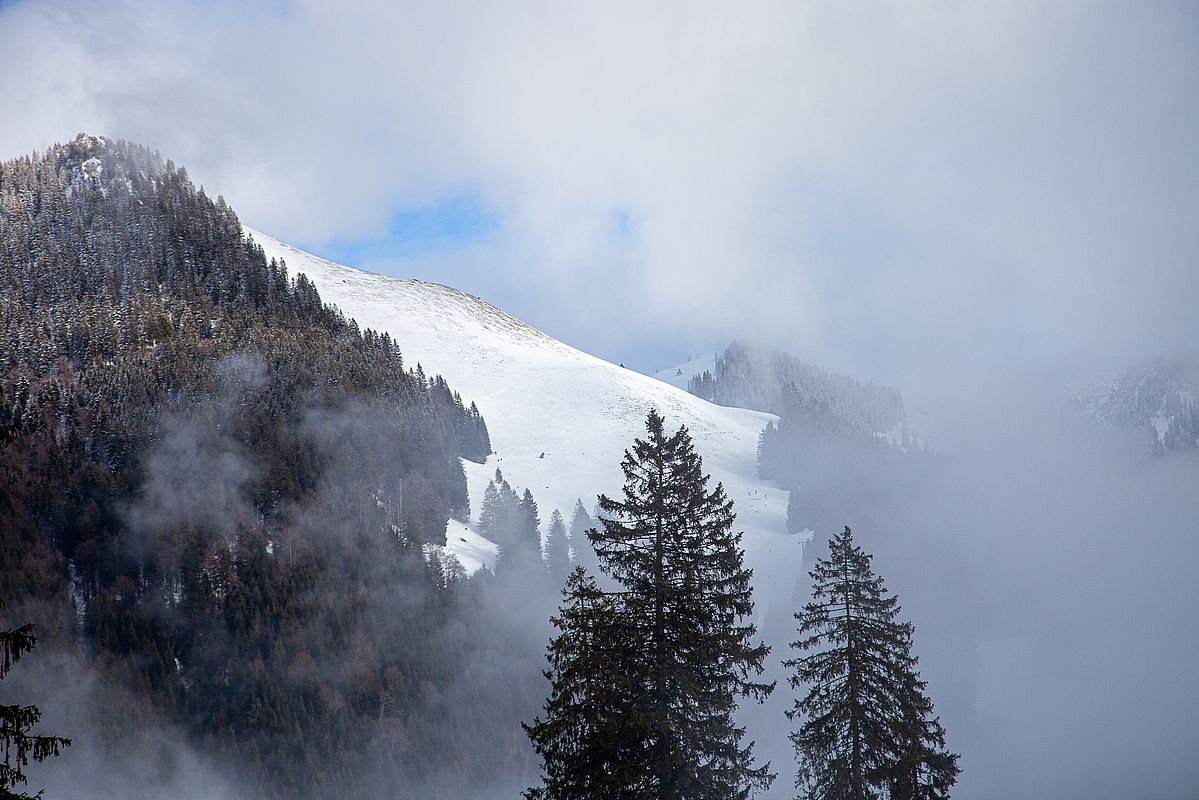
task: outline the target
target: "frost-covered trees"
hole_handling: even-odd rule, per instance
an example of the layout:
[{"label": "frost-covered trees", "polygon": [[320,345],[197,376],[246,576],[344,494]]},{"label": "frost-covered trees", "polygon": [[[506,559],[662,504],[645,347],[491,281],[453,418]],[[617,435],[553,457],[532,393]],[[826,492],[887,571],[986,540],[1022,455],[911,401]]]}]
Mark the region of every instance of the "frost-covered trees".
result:
[{"label": "frost-covered trees", "polygon": [[[588,795],[555,792],[555,774],[590,769],[587,780],[596,783],[613,779],[594,771],[608,768],[610,742],[591,728],[602,721],[602,711],[588,704],[571,705],[574,670],[592,670],[621,686],[620,698],[630,710],[622,714],[620,774],[626,776],[603,797],[718,800],[743,799],[772,782],[769,765],[755,765],[752,746],[732,718],[740,698],[765,699],[774,685],[757,681],[769,648],[756,642],[749,570],[745,568],[731,504],[720,485],[711,490],[686,428],[667,435],[661,415],[651,410],[646,423],[648,438],[635,440],[622,463],[626,486],[620,499],[600,497],[600,527],[589,532],[603,571],[620,587],[591,605],[604,641],[617,638],[622,646],[594,665],[562,648],[576,637],[565,614],[595,590],[583,572],[577,570],[569,587],[563,614],[556,622],[561,634],[550,646],[551,694],[544,717],[527,728],[545,763],[545,796],[556,800]],[[567,723],[557,718],[563,712],[573,715]]]},{"label": "frost-covered trees", "polygon": [[[40,627],[101,663],[134,697],[199,739],[247,757],[247,796],[321,796],[319,788],[336,786],[340,796],[365,796],[363,758],[377,726],[402,720],[412,743],[374,764],[410,777],[451,752],[466,753],[454,737],[499,739],[535,706],[523,678],[502,672],[506,696],[472,715],[470,731],[428,700],[481,639],[481,625],[459,638],[444,635],[464,605],[487,606],[485,582],[451,581],[420,545],[445,541],[447,519],[470,513],[461,458],[483,459],[490,449],[482,416],[435,373],[406,367],[395,339],[361,327],[321,300],[312,282],[264,256],[227,205],[194,188],[184,172],[137,145],[84,137],[36,156],[0,163],[0,429],[12,426],[11,440],[0,445],[0,584],[13,604],[75,602],[78,625]],[[454,773],[462,779],[495,781],[495,767],[532,757],[515,747],[464,756]],[[509,667],[513,642],[488,642]],[[231,504],[212,488],[231,475]],[[372,648],[350,648],[349,641],[371,641]],[[442,797],[471,794],[459,785]]]},{"label": "frost-covered trees", "polygon": [[790,646],[806,653],[783,663],[796,671],[790,680],[793,688],[807,690],[787,715],[803,723],[791,736],[799,764],[796,784],[805,800],[870,800],[881,797],[899,800],[946,798],[957,777],[957,756],[945,750],[944,732],[916,668],[918,659],[911,654],[913,626],[897,620],[900,612],[897,598],[887,593],[882,578],[872,573],[871,557],[854,544],[849,527],[829,541],[830,557],[818,560],[810,574],[813,580],[812,601],[797,615],[799,639]]},{"label": "frost-covered trees", "polygon": [[833,415],[854,428],[867,432],[888,430],[900,425],[905,417],[902,396],[894,388],[858,381],[803,362],[791,355],[762,345],[733,341],[715,360],[713,371],[706,371],[689,379],[688,391],[718,404],[756,409],[782,415],[788,404],[811,403],[827,407]]}]

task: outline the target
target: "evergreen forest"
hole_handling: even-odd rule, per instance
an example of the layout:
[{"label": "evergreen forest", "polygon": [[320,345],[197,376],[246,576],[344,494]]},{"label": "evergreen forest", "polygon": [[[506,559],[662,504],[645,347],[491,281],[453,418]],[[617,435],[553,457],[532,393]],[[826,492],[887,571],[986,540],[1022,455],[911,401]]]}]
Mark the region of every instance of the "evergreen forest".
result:
[{"label": "evergreen forest", "polygon": [[[426,797],[460,797],[473,787],[493,784],[530,761],[516,722],[536,699],[536,669],[505,656],[482,676],[471,674],[515,634],[494,623],[488,573],[467,581],[450,558],[428,558],[428,544],[444,542],[446,519],[470,515],[461,459],[483,460],[491,450],[485,421],[444,380],[404,361],[399,342],[358,325],[322,301],[309,280],[264,257],[228,206],[192,184],[185,170],[136,145],[82,136],[66,145],[0,165],[0,421],[8,432],[0,465],[0,594],[5,622],[36,625],[47,666],[56,653],[100,686],[120,688],[123,704],[99,704],[87,723],[103,746],[95,758],[118,760],[142,730],[167,725],[204,753],[245,767],[240,796],[374,797],[398,782],[420,787]],[[24,661],[5,685],[25,679],[36,696],[54,698],[54,686],[38,686]],[[505,683],[502,702],[478,702],[494,682]],[[493,743],[483,752],[472,746],[482,736]]]}]

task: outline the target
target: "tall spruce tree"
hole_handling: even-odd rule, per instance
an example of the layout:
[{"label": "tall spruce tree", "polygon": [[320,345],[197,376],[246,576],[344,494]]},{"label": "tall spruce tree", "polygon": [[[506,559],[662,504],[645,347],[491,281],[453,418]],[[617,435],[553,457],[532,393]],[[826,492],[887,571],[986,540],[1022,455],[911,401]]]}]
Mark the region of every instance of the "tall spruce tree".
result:
[{"label": "tall spruce tree", "polygon": [[960,770],[957,764],[958,756],[946,750],[944,729],[939,718],[935,716],[932,701],[926,696],[927,682],[920,679],[913,659],[912,668],[904,674],[904,690],[900,713],[895,726],[896,757],[878,776],[886,787],[890,800],[946,800]]},{"label": "tall spruce tree", "polygon": [[627,699],[635,703],[638,713],[628,715],[622,774],[628,777],[611,796],[660,800],[742,800],[774,780],[768,765],[755,766],[752,743],[743,743],[745,731],[732,720],[740,697],[763,701],[775,685],[756,681],[770,648],[753,641],[751,571],[744,567],[739,533],[733,532],[734,510],[721,485],[711,489],[686,427],[667,436],[662,416],[651,410],[646,422],[648,438],[636,440],[622,462],[625,484],[622,499],[600,497],[601,527],[587,532],[605,573],[621,586],[611,594],[610,623],[618,626],[626,646],[605,668],[606,674],[627,676]]},{"label": "tall spruce tree", "polygon": [[917,658],[911,654],[913,625],[899,621],[898,598],[887,593],[882,578],[872,573],[871,557],[854,544],[849,527],[829,541],[830,558],[818,559],[812,571],[812,600],[796,615],[799,637],[790,647],[810,653],[783,662],[795,671],[789,682],[796,689],[807,689],[787,716],[804,719],[800,729],[791,735],[798,761],[796,785],[805,800],[872,800],[883,796],[896,800],[946,798],[958,775],[957,756],[945,751],[944,732],[917,670]]},{"label": "tall spruce tree", "polygon": [[[63,748],[70,746],[72,740],[56,736],[34,735],[30,732],[41,719],[41,712],[36,706],[0,705],[0,748],[3,752],[3,761],[0,765],[0,799],[17,798],[26,799],[40,797],[42,792],[32,795],[16,791],[16,787],[27,784],[27,777],[23,770],[28,766],[31,758],[37,762],[59,755]],[[27,624],[11,630],[0,630],[0,680],[4,679],[16,661],[31,650],[37,641],[33,625]],[[0,600],[0,609],[5,604]]]},{"label": "tall spruce tree", "polygon": [[[509,580],[522,581],[533,578],[543,588],[549,585],[541,545],[540,521],[538,506],[530,490],[526,488],[522,495],[516,492],[497,469],[496,474],[500,482],[491,481],[484,493],[479,521],[480,532],[498,545],[495,574]],[[563,579],[567,570],[562,570],[561,574]]]},{"label": "tall spruce tree", "polygon": [[524,793],[529,800],[631,800],[646,796],[641,790],[648,778],[638,768],[645,761],[641,750],[647,740],[644,692],[636,676],[622,668],[635,658],[636,640],[628,634],[616,597],[603,593],[583,567],[574,567],[563,590],[564,604],[551,622],[559,631],[546,648],[550,668],[544,672],[552,687],[544,708],[544,717],[523,726],[543,762],[542,785]]},{"label": "tall spruce tree", "polygon": [[521,544],[528,552],[539,554],[541,549],[540,532],[540,520],[538,506],[530,490],[526,488],[517,505],[515,534]]},{"label": "tall spruce tree", "polygon": [[484,493],[481,505],[479,523],[479,530],[485,536],[497,542],[500,535],[500,531],[504,523],[505,510],[503,500],[500,494],[495,481],[489,481]]}]

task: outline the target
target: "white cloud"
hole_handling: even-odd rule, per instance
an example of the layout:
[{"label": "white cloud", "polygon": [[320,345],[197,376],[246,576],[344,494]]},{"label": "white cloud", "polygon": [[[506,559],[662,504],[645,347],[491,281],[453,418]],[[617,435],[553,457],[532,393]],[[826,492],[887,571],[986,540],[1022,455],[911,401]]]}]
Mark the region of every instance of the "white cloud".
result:
[{"label": "white cloud", "polygon": [[[149,143],[188,168],[256,226],[307,246],[379,233],[392,214],[470,190],[502,218],[502,230],[466,253],[374,266],[457,278],[562,337],[612,356],[645,354],[649,336],[709,343],[731,333],[763,333],[818,359],[893,380],[985,356],[1025,360],[1096,349],[1131,353],[1195,340],[1191,298],[1199,296],[1196,133],[1199,63],[1195,19],[1180,9],[1032,3],[821,4],[305,3],[241,6],[126,2],[102,9],[72,3],[11,6],[0,12],[0,51],[12,55],[0,80],[7,102],[0,147],[12,155],[88,129]],[[628,232],[616,235],[613,219],[627,214]]]}]

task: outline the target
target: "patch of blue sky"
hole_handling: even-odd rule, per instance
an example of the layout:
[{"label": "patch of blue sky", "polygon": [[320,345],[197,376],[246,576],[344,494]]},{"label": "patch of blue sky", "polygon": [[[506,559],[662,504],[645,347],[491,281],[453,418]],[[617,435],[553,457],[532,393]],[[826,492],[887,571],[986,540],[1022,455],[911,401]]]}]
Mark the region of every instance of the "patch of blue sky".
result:
[{"label": "patch of blue sky", "polygon": [[611,219],[612,233],[619,238],[627,238],[631,236],[633,232],[633,224],[629,213],[625,210],[617,209],[612,212]]},{"label": "patch of blue sky", "polygon": [[388,258],[411,258],[461,249],[484,240],[501,228],[501,218],[483,205],[478,195],[472,192],[464,192],[444,197],[427,206],[400,211],[393,216],[385,233],[349,240],[336,240],[318,249],[318,254],[335,262],[354,265]]}]

